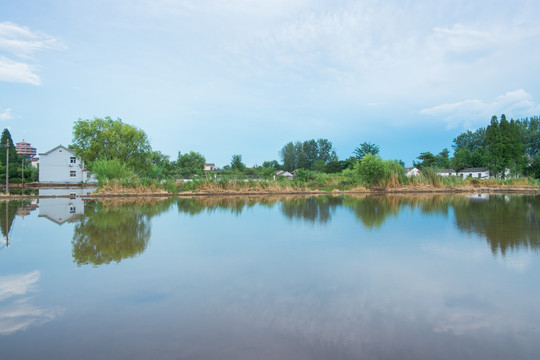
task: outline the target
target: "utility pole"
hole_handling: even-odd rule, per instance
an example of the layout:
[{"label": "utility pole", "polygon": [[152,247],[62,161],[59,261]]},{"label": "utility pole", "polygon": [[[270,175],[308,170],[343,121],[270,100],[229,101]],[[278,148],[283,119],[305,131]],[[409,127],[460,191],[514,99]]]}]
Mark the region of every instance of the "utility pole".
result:
[{"label": "utility pole", "polygon": [[23,156],[21,171],[21,194],[24,195],[24,165],[25,159]]},{"label": "utility pole", "polygon": [[7,139],[6,142],[6,195],[9,195],[9,139]]}]

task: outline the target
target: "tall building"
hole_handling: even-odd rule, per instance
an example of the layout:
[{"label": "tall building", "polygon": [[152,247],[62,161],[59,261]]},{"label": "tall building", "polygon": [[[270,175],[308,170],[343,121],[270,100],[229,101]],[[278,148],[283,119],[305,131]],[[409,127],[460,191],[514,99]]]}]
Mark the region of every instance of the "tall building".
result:
[{"label": "tall building", "polygon": [[32,147],[30,143],[25,142],[23,138],[22,142],[18,142],[15,147],[16,149],[17,154],[27,156],[25,157],[29,159],[35,156],[37,152],[36,153],[36,148]]}]

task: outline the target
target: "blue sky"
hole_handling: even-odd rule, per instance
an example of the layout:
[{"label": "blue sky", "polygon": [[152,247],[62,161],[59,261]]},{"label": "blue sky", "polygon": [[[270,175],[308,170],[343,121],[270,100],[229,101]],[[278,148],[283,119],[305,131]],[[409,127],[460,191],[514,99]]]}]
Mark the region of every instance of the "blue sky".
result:
[{"label": "blue sky", "polygon": [[73,121],[107,115],[146,130],[154,149],[176,158],[178,152],[198,151],[220,167],[230,162],[232,154],[241,154],[248,166],[279,158],[279,149],[289,141],[326,138],[332,141],[340,159],[349,157],[357,145],[366,141],[380,145],[382,158],[403,159],[408,165],[423,151],[437,152],[452,145],[452,139],[462,131],[487,125],[492,115],[504,113],[513,118],[540,115],[540,39],[540,2],[525,0],[462,1],[292,0],[197,0],[97,0],[90,2],[59,0],[0,1],[0,126],[9,128],[15,141],[28,140],[42,152],[71,142]]}]

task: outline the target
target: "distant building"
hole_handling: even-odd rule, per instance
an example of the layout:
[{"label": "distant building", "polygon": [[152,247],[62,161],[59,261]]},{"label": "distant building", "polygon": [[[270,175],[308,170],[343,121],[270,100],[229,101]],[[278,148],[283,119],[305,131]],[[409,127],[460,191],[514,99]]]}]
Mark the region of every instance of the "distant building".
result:
[{"label": "distant building", "polygon": [[277,175],[277,177],[282,176],[290,180],[292,180],[294,179],[294,175],[286,171],[280,170],[281,171],[277,171],[274,178],[274,180]]},{"label": "distant building", "polygon": [[441,169],[437,171],[437,174],[441,176],[457,176],[457,172],[453,169]]},{"label": "distant building", "polygon": [[206,163],[204,166],[204,171],[214,171],[215,169],[215,164],[213,163]]},{"label": "distant building", "polygon": [[15,147],[16,149],[17,154],[25,156],[28,159],[30,159],[36,155],[36,148],[32,147],[30,143],[24,141],[24,139],[20,142],[16,143]]},{"label": "distant building", "polygon": [[60,145],[44,153],[40,153],[39,179],[40,183],[96,183],[97,181],[90,171],[84,168],[84,164],[80,158],[76,157],[73,151],[61,145]]},{"label": "distant building", "polygon": [[415,167],[404,167],[405,175],[408,177],[421,175],[421,171]]},{"label": "distant building", "polygon": [[466,168],[459,171],[458,170],[457,176],[461,176],[459,177],[464,178],[470,177],[480,179],[487,179],[491,178],[491,175],[489,169],[485,167],[480,167],[482,168]]}]

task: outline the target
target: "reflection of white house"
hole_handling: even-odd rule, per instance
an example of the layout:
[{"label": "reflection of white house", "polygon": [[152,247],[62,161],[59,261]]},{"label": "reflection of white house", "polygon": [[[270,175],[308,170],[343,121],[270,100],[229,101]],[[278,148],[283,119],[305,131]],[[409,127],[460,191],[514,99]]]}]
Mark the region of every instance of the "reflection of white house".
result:
[{"label": "reflection of white house", "polygon": [[39,198],[39,217],[44,217],[60,225],[66,222],[75,220],[84,215],[84,201],[81,196],[89,194],[95,190],[95,188],[63,188],[59,189],[52,188],[48,189],[39,189],[39,196],[70,196],[70,198]]},{"label": "reflection of white house", "polygon": [[39,172],[39,179],[40,183],[97,183],[96,179],[92,175],[84,166],[80,158],[76,157],[73,151],[61,145],[60,145],[47,152],[39,154],[40,155]]},{"label": "reflection of white house", "polygon": [[421,175],[421,171],[415,167],[404,167],[405,175],[408,177]]}]

